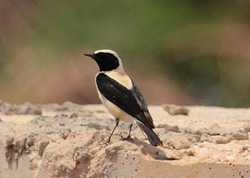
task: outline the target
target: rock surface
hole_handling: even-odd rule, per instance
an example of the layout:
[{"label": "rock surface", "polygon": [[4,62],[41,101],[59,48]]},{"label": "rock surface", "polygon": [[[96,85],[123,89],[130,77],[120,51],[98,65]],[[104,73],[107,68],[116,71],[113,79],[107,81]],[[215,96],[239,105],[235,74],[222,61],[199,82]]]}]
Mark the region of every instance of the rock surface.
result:
[{"label": "rock surface", "polygon": [[250,178],[250,144],[249,140],[250,126],[250,109],[231,109],[199,106],[187,107],[189,115],[171,115],[161,106],[150,106],[149,108],[156,126],[156,130],[163,142],[163,147],[155,147],[151,146],[137,127],[133,126],[132,139],[128,141],[123,141],[120,136],[127,134],[129,124],[121,122],[113,136],[110,144],[104,144],[115,123],[112,117],[102,105],[79,105],[67,102],[62,105],[55,104],[47,105],[34,105],[27,103],[20,105],[13,105],[0,101],[0,178],[11,178],[78,177],[146,177],[169,178],[177,177],[184,178],[214,178],[229,177]]}]

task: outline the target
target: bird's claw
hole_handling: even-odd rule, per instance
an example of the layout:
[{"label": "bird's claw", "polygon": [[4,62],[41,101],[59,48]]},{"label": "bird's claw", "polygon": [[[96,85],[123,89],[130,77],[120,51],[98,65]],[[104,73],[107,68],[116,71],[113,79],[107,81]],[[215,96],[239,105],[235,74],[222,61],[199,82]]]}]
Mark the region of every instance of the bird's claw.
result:
[{"label": "bird's claw", "polygon": [[127,137],[123,137],[121,134],[120,138],[121,136],[121,140],[132,140],[131,136],[129,134]]},{"label": "bird's claw", "polygon": [[110,143],[111,139],[109,137],[108,140],[105,141],[103,136],[99,142],[99,145],[108,145]]}]

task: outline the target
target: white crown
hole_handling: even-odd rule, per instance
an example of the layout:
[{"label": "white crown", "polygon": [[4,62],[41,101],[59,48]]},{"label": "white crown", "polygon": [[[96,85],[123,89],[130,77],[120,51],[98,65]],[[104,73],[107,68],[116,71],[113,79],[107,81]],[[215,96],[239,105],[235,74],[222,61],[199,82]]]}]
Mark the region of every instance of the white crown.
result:
[{"label": "white crown", "polygon": [[101,53],[101,52],[105,53],[109,53],[114,55],[115,57],[119,58],[118,54],[114,51],[109,49],[100,49],[102,50],[98,50],[94,52],[94,54]]}]

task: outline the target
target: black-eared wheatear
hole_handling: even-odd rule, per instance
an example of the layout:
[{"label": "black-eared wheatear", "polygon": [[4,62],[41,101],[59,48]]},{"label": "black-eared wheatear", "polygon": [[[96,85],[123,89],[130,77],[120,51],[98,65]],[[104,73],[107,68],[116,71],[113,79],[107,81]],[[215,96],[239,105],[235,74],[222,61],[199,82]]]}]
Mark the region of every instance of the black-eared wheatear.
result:
[{"label": "black-eared wheatear", "polygon": [[137,125],[142,131],[152,145],[155,146],[162,145],[162,142],[155,132],[153,130],[155,127],[151,116],[148,109],[145,101],[142,95],[137,87],[128,75],[125,73],[121,59],[115,51],[105,49],[96,51],[92,54],[85,54],[85,55],[94,59],[97,63],[99,67],[100,71],[96,76],[96,86],[99,97],[103,104],[107,109],[116,119],[116,124],[109,137],[107,142],[110,142],[111,137],[113,133],[118,125],[120,120],[126,121],[131,123],[128,136],[123,139],[129,139],[133,123],[137,124]]}]

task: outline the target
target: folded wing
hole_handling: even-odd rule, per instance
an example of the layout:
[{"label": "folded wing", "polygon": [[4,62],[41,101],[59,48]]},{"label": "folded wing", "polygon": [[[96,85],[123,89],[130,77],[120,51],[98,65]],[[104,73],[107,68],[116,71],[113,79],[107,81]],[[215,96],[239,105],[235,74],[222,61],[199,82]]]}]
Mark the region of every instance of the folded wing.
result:
[{"label": "folded wing", "polygon": [[144,99],[136,86],[134,85],[132,89],[130,90],[125,87],[113,79],[103,73],[100,73],[96,78],[96,80],[97,86],[101,94],[108,99],[108,100],[116,105],[128,114],[135,118],[139,121],[144,124],[151,129],[154,128],[152,118],[147,108],[147,106]]}]

